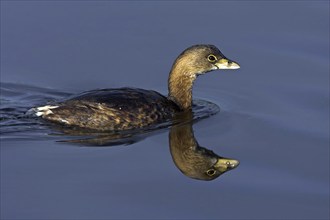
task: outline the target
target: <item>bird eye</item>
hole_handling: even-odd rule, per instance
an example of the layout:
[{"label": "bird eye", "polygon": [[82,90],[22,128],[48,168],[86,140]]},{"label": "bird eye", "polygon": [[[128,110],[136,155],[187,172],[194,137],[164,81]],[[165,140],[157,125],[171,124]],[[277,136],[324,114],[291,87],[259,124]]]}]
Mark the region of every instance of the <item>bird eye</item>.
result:
[{"label": "bird eye", "polygon": [[217,59],[215,55],[211,54],[207,57],[207,58],[209,62],[215,62]]},{"label": "bird eye", "polygon": [[209,170],[208,169],[206,173],[208,176],[212,176],[217,172],[213,169],[210,169]]}]

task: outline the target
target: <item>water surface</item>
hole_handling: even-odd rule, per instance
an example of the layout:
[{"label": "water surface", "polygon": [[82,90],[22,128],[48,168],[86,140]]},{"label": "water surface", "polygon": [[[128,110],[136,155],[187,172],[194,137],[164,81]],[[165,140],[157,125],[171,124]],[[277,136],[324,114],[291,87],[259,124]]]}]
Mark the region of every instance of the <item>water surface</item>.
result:
[{"label": "water surface", "polygon": [[[1,119],[1,219],[117,219],[121,218],[166,219],[329,219],[329,1],[283,1],[187,2],[140,2],[76,1],[63,2],[47,1],[1,1]],[[197,43],[211,43],[217,45],[227,57],[236,61],[241,65],[241,70],[212,72],[197,79],[194,89],[195,98],[213,103],[220,107],[220,112],[193,124],[194,135],[199,144],[221,155],[239,160],[240,166],[212,181],[197,181],[182,174],[173,163],[169,147],[168,128],[144,136],[135,143],[108,147],[91,147],[60,142],[64,136],[41,121],[25,118],[24,113],[33,106],[59,100],[72,94],[92,89],[131,86],[157,90],[163,94],[167,92],[167,76],[173,61],[183,49]]]}]

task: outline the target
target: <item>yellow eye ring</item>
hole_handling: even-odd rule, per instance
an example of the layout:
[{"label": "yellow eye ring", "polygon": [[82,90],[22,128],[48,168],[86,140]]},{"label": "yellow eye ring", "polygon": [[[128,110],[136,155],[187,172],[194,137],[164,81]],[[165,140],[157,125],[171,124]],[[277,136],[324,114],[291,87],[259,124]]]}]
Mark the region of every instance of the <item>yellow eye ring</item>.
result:
[{"label": "yellow eye ring", "polygon": [[211,54],[210,55],[209,54],[207,58],[209,62],[216,62],[217,61],[217,57],[215,55]]},{"label": "yellow eye ring", "polygon": [[209,176],[212,176],[216,174],[216,170],[212,169],[208,169],[210,170],[207,170],[206,174]]}]

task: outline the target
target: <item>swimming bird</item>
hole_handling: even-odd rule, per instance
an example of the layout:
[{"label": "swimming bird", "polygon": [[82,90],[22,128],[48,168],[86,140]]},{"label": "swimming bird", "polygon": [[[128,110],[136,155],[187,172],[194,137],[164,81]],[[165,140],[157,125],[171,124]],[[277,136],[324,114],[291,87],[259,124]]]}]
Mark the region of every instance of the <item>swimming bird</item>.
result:
[{"label": "swimming bird", "polygon": [[226,69],[238,69],[240,66],[235,62],[225,57],[215,45],[195,45],[186,49],[176,58],[169,74],[168,83],[168,95],[167,97],[155,91],[135,88],[128,88],[102,89],[85,92],[62,102],[58,102],[54,104],[33,108],[30,112],[48,121],[68,126],[103,131],[118,131],[143,128],[155,124],[165,122],[170,120],[179,112],[191,111],[192,105],[192,92],[193,84],[197,77],[213,70]]}]

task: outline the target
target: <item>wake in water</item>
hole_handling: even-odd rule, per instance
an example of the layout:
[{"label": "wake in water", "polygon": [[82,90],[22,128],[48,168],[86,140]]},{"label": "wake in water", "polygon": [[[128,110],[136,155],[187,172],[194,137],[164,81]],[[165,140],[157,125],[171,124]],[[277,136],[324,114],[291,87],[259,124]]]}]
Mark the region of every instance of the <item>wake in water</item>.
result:
[{"label": "wake in water", "polygon": [[[75,143],[91,145],[104,146],[123,144],[131,144],[141,140],[146,137],[163,131],[174,125],[186,123],[189,122],[182,117],[142,129],[117,132],[98,132],[85,130],[69,127],[60,126],[48,123],[36,117],[26,114],[33,107],[47,104],[68,98],[72,95],[71,93],[61,92],[54,90],[25,85],[9,83],[1,83],[0,94],[0,101],[1,105],[0,112],[0,129],[1,139],[10,140],[27,140],[54,139],[54,141]],[[200,100],[194,100],[193,105],[193,121],[209,117],[219,112],[219,107],[211,102]]]},{"label": "wake in water", "polygon": [[47,127],[39,120],[37,120],[26,115],[26,113],[29,109],[38,104],[43,103],[51,102],[55,100],[62,99],[70,95],[69,93],[55,91],[50,89],[40,88],[32,86],[9,83],[1,83],[0,92],[0,133],[2,139],[16,139],[24,138],[35,139],[39,136],[45,136],[43,135],[37,135],[42,131],[46,131]]}]

